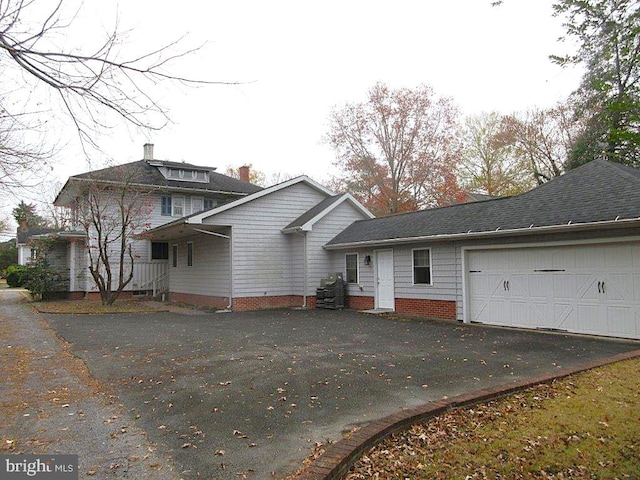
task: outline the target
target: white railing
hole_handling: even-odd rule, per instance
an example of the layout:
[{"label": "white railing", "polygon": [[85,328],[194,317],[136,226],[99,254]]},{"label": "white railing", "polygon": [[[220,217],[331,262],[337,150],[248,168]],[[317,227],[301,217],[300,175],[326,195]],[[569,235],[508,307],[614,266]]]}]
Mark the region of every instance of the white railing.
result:
[{"label": "white railing", "polygon": [[155,297],[157,291],[162,294],[168,290],[168,262],[163,262],[153,261],[151,262],[134,262],[134,277],[127,289],[137,291],[152,290]]}]

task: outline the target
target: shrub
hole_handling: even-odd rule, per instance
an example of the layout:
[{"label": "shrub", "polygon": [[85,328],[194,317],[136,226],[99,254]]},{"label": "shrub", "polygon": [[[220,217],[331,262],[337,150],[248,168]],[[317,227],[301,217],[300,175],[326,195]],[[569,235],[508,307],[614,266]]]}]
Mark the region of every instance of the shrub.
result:
[{"label": "shrub", "polygon": [[28,269],[26,266],[16,265],[9,265],[6,270],[6,277],[7,283],[9,287],[22,287],[27,279]]}]

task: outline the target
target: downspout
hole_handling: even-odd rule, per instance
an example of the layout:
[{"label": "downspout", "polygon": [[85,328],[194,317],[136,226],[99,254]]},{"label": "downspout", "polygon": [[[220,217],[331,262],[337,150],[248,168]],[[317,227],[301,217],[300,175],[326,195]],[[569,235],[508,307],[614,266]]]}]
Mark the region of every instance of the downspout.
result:
[{"label": "downspout", "polygon": [[226,308],[228,310],[232,310],[233,302],[233,287],[234,283],[233,278],[233,272],[234,268],[233,261],[234,257],[233,252],[233,242],[234,238],[233,231],[233,226],[230,227],[229,250],[229,276],[230,280],[229,287],[229,297],[228,304]]},{"label": "downspout", "polygon": [[306,308],[307,306],[308,279],[308,269],[307,262],[308,264],[307,258],[308,254],[307,249],[307,231],[302,231],[303,239],[303,273],[304,277],[303,282],[303,303],[302,308]]}]

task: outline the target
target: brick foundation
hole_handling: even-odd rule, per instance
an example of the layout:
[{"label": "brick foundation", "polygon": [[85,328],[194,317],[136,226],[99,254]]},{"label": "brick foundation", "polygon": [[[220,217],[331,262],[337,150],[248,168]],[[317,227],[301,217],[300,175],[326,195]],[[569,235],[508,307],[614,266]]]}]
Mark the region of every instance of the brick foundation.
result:
[{"label": "brick foundation", "polygon": [[368,310],[373,309],[375,304],[374,297],[368,296],[346,296],[346,304],[347,308],[359,310]]},{"label": "brick foundation", "polygon": [[[281,296],[270,296],[248,297],[238,297],[233,299],[233,305],[232,309],[237,312],[266,309],[296,307],[301,307],[303,303],[303,297],[300,295],[285,295]],[[313,298],[313,304],[315,307],[315,297],[307,297],[308,306],[311,298]]]},{"label": "brick foundation", "polygon": [[225,309],[228,305],[228,297],[220,297],[203,295],[177,292],[170,292],[168,296],[169,301],[174,302],[183,303],[199,307]]},{"label": "brick foundation", "polygon": [[397,313],[444,319],[451,320],[456,320],[456,301],[431,300],[423,299],[395,298],[395,310]]}]

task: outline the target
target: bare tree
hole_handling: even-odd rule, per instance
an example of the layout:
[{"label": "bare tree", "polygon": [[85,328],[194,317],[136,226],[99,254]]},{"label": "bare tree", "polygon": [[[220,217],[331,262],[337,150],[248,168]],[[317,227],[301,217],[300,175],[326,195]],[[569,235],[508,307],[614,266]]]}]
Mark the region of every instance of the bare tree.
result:
[{"label": "bare tree", "polygon": [[373,212],[379,215],[390,214],[432,206],[450,203],[459,191],[456,183],[455,164],[459,157],[459,144],[457,134],[457,110],[450,99],[437,97],[429,86],[423,85],[413,89],[406,88],[394,90],[379,82],[371,89],[365,102],[347,105],[331,112],[329,132],[324,139],[334,148],[337,157],[336,164],[343,172],[336,180],[338,189],[350,191]]},{"label": "bare tree", "polygon": [[121,178],[116,182],[103,182],[98,178],[87,177],[74,205],[78,223],[86,234],[87,248],[89,260],[89,271],[100,293],[102,304],[112,305],[120,294],[134,278],[134,266],[136,259],[134,244],[149,227],[149,219],[152,207],[147,192],[133,186],[136,182],[134,172],[121,168]]},{"label": "bare tree", "polygon": [[546,109],[532,109],[524,112],[505,116],[502,123],[501,132],[498,137],[501,144],[513,146],[514,153],[526,166],[536,183],[540,185],[560,175],[564,172],[572,147],[583,128],[583,123],[575,119],[572,111],[567,105],[559,104],[552,108]]},{"label": "bare tree", "polygon": [[116,19],[114,30],[103,38],[83,38],[74,43],[64,35],[71,32],[81,7],[75,7],[72,0],[57,0],[52,3],[45,0],[1,0],[0,5],[0,63],[3,81],[0,88],[0,172],[3,173],[0,186],[22,185],[24,172],[37,172],[51,153],[51,148],[43,148],[43,144],[22,141],[22,134],[37,125],[47,129],[47,125],[35,119],[38,112],[19,102],[11,102],[10,98],[38,91],[51,112],[60,113],[71,121],[88,158],[87,147],[98,148],[98,136],[116,120],[145,129],[158,129],[163,127],[169,119],[166,108],[155,101],[150,92],[162,81],[171,81],[186,84],[233,84],[238,82],[220,82],[190,79],[170,73],[172,62],[199,49],[176,51],[180,38],[154,50],[124,58],[120,52],[132,52],[126,47]]}]

